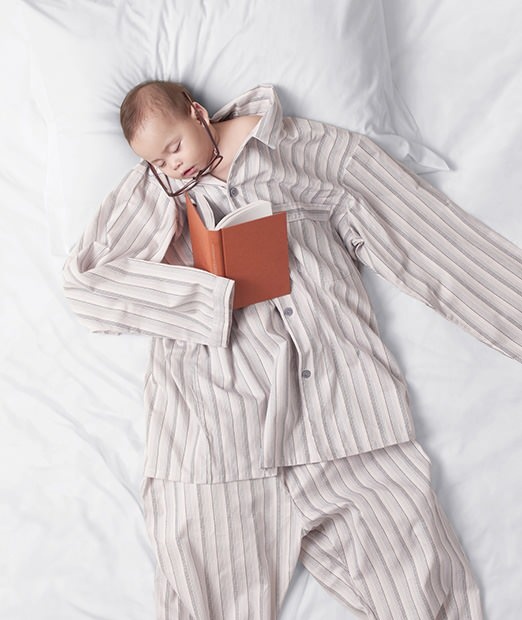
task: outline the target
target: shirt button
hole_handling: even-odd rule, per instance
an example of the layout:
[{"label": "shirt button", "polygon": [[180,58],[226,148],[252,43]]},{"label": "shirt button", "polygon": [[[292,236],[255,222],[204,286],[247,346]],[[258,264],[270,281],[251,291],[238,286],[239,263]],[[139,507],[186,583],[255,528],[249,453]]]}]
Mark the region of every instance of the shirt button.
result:
[{"label": "shirt button", "polygon": [[309,378],[311,375],[311,371],[307,369],[305,370],[303,370],[301,374],[303,378]]},{"label": "shirt button", "polygon": [[229,195],[233,197],[237,196],[238,192],[238,189],[236,187],[231,187],[229,193],[231,194]]},{"label": "shirt button", "polygon": [[291,316],[293,313],[293,309],[289,307],[288,307],[284,309],[284,314],[287,316]]}]

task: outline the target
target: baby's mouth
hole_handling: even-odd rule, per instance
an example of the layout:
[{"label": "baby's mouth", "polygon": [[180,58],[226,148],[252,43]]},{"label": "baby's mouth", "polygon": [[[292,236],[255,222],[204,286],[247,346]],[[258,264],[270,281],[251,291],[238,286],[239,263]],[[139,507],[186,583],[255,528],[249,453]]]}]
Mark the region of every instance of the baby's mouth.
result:
[{"label": "baby's mouth", "polygon": [[192,166],[192,167],[188,169],[183,173],[183,177],[191,176],[195,176],[196,171],[196,167],[194,166]]}]

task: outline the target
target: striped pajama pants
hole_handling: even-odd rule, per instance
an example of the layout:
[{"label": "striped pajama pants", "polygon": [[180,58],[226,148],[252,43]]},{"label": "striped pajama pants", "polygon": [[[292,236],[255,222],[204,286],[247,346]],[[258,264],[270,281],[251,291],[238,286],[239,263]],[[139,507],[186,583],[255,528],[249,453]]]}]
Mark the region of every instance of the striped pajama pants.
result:
[{"label": "striped pajama pants", "polygon": [[141,488],[147,528],[157,559],[156,590],[158,620],[275,620],[298,561],[329,591],[360,617],[375,620],[477,620],[482,618],[480,595],[466,557],[432,489],[430,460],[417,441],[412,441],[337,460],[280,468],[276,477],[209,484],[188,484],[146,477]]}]

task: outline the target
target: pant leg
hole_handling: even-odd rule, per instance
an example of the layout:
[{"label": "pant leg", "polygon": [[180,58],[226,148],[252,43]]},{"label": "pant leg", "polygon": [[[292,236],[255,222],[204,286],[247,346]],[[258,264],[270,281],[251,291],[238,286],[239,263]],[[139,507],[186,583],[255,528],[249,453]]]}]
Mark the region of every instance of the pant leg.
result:
[{"label": "pant leg", "polygon": [[482,620],[479,592],[465,554],[438,501],[431,485],[430,461],[418,443],[412,441],[344,459],[285,469],[285,482],[297,508],[308,525],[302,544],[301,561],[316,579],[348,606],[360,612],[362,616],[375,620]]},{"label": "pant leg", "polygon": [[156,565],[155,584],[156,620],[194,620],[194,616],[189,613],[188,609],[183,603],[176,592],[172,587],[158,564]]},{"label": "pant leg", "polygon": [[142,487],[143,502],[148,533],[157,559],[156,597],[159,620],[275,620],[298,561],[302,533],[302,525],[286,491],[277,477],[260,479],[211,484],[186,484],[160,479],[148,478]]}]

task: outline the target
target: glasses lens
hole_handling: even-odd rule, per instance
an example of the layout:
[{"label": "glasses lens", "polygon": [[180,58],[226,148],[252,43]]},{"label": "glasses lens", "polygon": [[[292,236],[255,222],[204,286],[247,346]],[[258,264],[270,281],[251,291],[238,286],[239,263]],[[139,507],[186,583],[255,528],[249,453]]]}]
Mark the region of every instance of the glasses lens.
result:
[{"label": "glasses lens", "polygon": [[[173,192],[168,176],[163,173],[157,171],[153,165],[149,163],[149,167],[165,192],[166,192],[169,197],[175,197],[180,195],[192,188],[198,183],[201,177],[212,172],[221,162],[223,158],[217,150],[213,158],[205,168],[199,172],[195,178],[188,182],[183,187]],[[160,178],[164,177],[165,181]]]},{"label": "glasses lens", "polygon": [[209,164],[202,170],[198,173],[196,177],[191,180],[180,189],[175,192],[171,192],[171,196],[177,196],[182,194],[197,185],[202,177],[212,172],[219,164],[222,160],[222,155],[215,155]]}]

